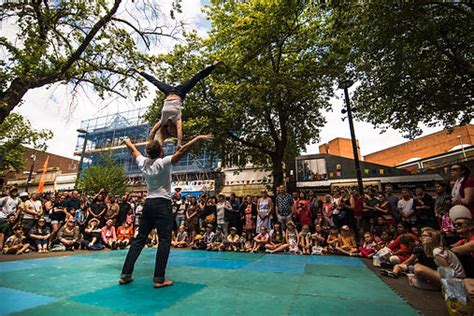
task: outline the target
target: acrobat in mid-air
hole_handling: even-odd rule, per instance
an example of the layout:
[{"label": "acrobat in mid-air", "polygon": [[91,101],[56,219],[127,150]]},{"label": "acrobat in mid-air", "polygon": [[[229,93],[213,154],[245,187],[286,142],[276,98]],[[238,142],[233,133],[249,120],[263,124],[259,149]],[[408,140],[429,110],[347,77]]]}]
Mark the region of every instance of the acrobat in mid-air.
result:
[{"label": "acrobat in mid-air", "polygon": [[177,148],[179,149],[182,144],[182,126],[181,109],[183,101],[190,90],[202,79],[208,76],[218,65],[222,64],[222,61],[214,61],[213,65],[209,66],[198,73],[184,83],[176,86],[172,86],[158,80],[149,74],[143,71],[143,69],[131,68],[136,72],[155,85],[159,90],[165,94],[164,105],[161,114],[161,119],[156,123],[152,129],[152,131],[158,131],[158,140],[161,146],[165,140],[172,137],[177,137]]}]

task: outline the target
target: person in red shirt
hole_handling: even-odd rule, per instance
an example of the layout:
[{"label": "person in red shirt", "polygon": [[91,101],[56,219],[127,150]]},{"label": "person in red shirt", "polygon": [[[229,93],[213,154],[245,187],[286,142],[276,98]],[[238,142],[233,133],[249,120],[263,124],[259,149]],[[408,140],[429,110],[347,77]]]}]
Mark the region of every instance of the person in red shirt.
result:
[{"label": "person in red shirt", "polygon": [[125,248],[130,244],[130,241],[133,235],[133,228],[129,222],[125,221],[122,226],[120,226],[117,230],[117,244],[118,248],[124,249]]},{"label": "person in red shirt", "polygon": [[391,264],[398,264],[407,260],[410,256],[412,252],[413,247],[419,242],[419,239],[416,235],[409,233],[405,234],[402,234],[389,244],[388,246],[392,251],[392,255],[389,260]]},{"label": "person in red shirt", "polygon": [[469,209],[460,205],[456,205],[450,209],[450,216],[453,222],[453,224],[456,230],[456,235],[461,238],[451,249],[456,255],[460,260],[464,268],[466,275],[469,279],[474,277],[474,227],[472,221],[472,217],[471,213]]}]

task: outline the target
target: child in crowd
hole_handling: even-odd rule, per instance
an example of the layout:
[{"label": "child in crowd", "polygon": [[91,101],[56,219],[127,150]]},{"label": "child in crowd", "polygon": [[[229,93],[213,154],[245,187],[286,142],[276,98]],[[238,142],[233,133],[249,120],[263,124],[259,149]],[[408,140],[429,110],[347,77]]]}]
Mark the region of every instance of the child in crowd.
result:
[{"label": "child in crowd", "polygon": [[269,235],[266,226],[261,226],[261,231],[258,235],[254,237],[254,243],[253,248],[251,252],[264,251],[265,251],[265,246],[269,241]]},{"label": "child in crowd", "polygon": [[389,262],[393,265],[401,263],[408,259],[412,253],[413,248],[417,242],[414,238],[412,234],[403,234],[387,246],[392,250],[392,254],[389,258]]},{"label": "child in crowd", "polygon": [[376,222],[374,225],[373,230],[372,234],[373,232],[374,237],[381,237],[382,233],[387,230],[388,230],[388,225],[387,225],[385,217],[381,216],[378,216]]},{"label": "child in crowd", "polygon": [[125,221],[122,226],[119,226],[117,230],[117,247],[121,249],[123,249],[129,246],[133,233],[133,228],[131,224],[129,222]]},{"label": "child in crowd", "polygon": [[337,248],[339,247],[340,243],[340,237],[337,228],[333,228],[335,227],[331,228],[327,239],[327,252],[332,253],[337,253]]},{"label": "child in crowd", "polygon": [[240,252],[251,252],[253,248],[253,236],[251,232],[243,231],[240,240]]},{"label": "child in crowd", "polygon": [[191,247],[195,250],[202,250],[206,249],[206,244],[204,240],[205,229],[202,226],[199,231],[195,236],[194,238],[194,242]]},{"label": "child in crowd", "polygon": [[188,246],[188,240],[187,242],[188,236],[184,225],[180,225],[178,229],[178,232],[175,237],[172,241],[171,243],[172,247],[179,248],[184,248]]},{"label": "child in crowd", "polygon": [[214,239],[213,225],[211,224],[207,224],[206,229],[206,231],[204,235],[204,242],[206,245],[206,250],[211,250],[212,248],[212,243]]},{"label": "child in crowd", "polygon": [[225,236],[221,227],[217,227],[216,229],[216,233],[214,235],[209,249],[207,250],[218,251],[222,251],[226,248],[225,247],[224,241],[226,240]]},{"label": "child in crowd", "polygon": [[[148,236],[147,247],[150,248],[156,248],[158,245],[158,236],[157,231],[156,229],[152,229],[152,230]],[[171,235],[174,236],[174,231]],[[175,237],[173,237],[172,238],[173,239]],[[127,220],[128,222],[128,219]]]},{"label": "child in crowd", "polygon": [[31,246],[27,243],[23,243],[25,238],[23,234],[23,230],[21,226],[16,226],[13,231],[15,235],[8,237],[6,241],[3,249],[3,253],[6,254],[12,254],[21,255],[21,254],[29,252],[29,246]]},{"label": "child in crowd", "polygon": [[317,216],[314,222],[314,226],[318,225],[321,226],[322,230],[325,234],[329,233],[331,226],[333,226],[332,221],[331,222],[328,218],[324,217],[322,212],[318,212],[316,216]]},{"label": "child in crowd", "polygon": [[387,246],[391,241],[391,236],[388,230],[384,231],[383,232],[379,239],[377,236],[375,237],[376,243],[376,251],[377,251]]},{"label": "child in crowd", "polygon": [[365,257],[368,258],[372,258],[376,251],[376,247],[377,245],[374,239],[372,234],[370,232],[366,232],[364,235],[364,241],[363,245],[359,248],[360,253]]},{"label": "child in crowd", "polygon": [[235,227],[231,227],[230,229],[230,233],[227,237],[227,239],[225,243],[226,245],[226,250],[229,251],[238,251],[239,246],[239,242],[240,238],[238,234],[237,235],[237,230]]},{"label": "child in crowd", "polygon": [[313,241],[312,251],[311,255],[319,255],[323,254],[326,238],[324,237],[321,225],[317,224],[315,227],[315,233],[311,235],[312,243]]},{"label": "child in crowd", "polygon": [[39,218],[36,225],[32,228],[30,229],[29,234],[30,238],[35,244],[39,253],[44,253],[48,252],[48,248],[50,235],[50,231],[49,227],[46,226],[46,220],[43,218]]},{"label": "child in crowd", "polygon": [[287,224],[286,238],[288,245],[288,249],[289,253],[295,254],[299,254],[300,253],[299,248],[299,235],[297,230],[293,221],[289,221]]},{"label": "child in crowd", "polygon": [[269,243],[265,245],[266,251],[266,252],[271,253],[279,252],[283,251],[288,248],[288,244],[286,244],[284,235],[280,222],[276,222],[274,225],[274,229],[273,229],[271,234]]},{"label": "child in crowd", "polygon": [[303,255],[309,255],[311,251],[311,233],[309,229],[309,225],[306,224],[302,226],[302,230],[299,235],[300,245],[302,252]]},{"label": "child in crowd", "polygon": [[348,226],[344,224],[341,228],[340,245],[336,248],[340,253],[351,256],[358,255],[359,253],[355,239]]},{"label": "child in crowd", "polygon": [[114,250],[117,248],[117,239],[115,227],[113,225],[113,221],[112,219],[108,219],[105,226],[101,229],[101,234],[102,240],[105,246]]}]

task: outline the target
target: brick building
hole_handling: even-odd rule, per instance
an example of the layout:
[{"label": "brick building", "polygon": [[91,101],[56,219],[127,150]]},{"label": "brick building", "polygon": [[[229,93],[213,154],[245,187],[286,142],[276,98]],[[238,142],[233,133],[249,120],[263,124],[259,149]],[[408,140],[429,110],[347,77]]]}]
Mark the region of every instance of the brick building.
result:
[{"label": "brick building", "polygon": [[[338,137],[326,143],[319,146],[319,150],[320,154],[328,154],[336,156],[345,157],[345,158],[354,159],[351,139],[343,138]],[[359,148],[358,153],[359,159],[361,158],[360,153],[359,141],[357,139],[357,148]]]},{"label": "brick building", "polygon": [[5,185],[15,185],[19,187],[20,191],[26,187],[28,176],[33,162],[32,155],[36,157],[33,168],[32,180],[30,184],[31,192],[37,188],[44,164],[48,156],[49,156],[45,185],[45,190],[52,189],[58,189],[56,183],[59,179],[59,182],[63,181],[65,177],[71,178],[73,175],[74,180],[67,180],[73,184],[74,184],[76,174],[78,170],[78,161],[73,159],[54,154],[25,147],[25,151],[23,155],[24,165],[19,171],[13,171],[5,172],[0,180],[0,189]]},{"label": "brick building", "polygon": [[474,143],[474,125],[470,124],[462,126],[457,126],[452,131],[444,130],[415,139],[402,144],[369,154],[364,156],[364,161],[390,166],[397,166],[412,161],[416,161],[425,158],[447,153],[454,150],[464,147],[472,146]]}]

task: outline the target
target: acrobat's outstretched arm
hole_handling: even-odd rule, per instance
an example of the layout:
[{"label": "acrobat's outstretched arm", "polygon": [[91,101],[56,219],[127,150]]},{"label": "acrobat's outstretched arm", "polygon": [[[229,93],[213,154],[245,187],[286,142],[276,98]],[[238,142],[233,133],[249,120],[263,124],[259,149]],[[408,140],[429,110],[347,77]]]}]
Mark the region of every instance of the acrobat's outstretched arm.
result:
[{"label": "acrobat's outstretched arm", "polygon": [[142,76],[157,87],[158,89],[166,95],[167,95],[172,91],[173,87],[165,83],[160,81],[151,75],[147,73],[142,69],[132,68],[132,70],[133,70]]},{"label": "acrobat's outstretched arm", "polygon": [[161,120],[154,125],[149,134],[148,141],[153,141],[155,139],[156,135],[156,133],[160,130],[161,126]]},{"label": "acrobat's outstretched arm", "polygon": [[223,63],[222,61],[216,61],[212,64],[214,65],[209,66],[202,70],[187,81],[182,85],[182,91],[184,95],[188,93],[198,82],[206,77],[219,65]]}]

